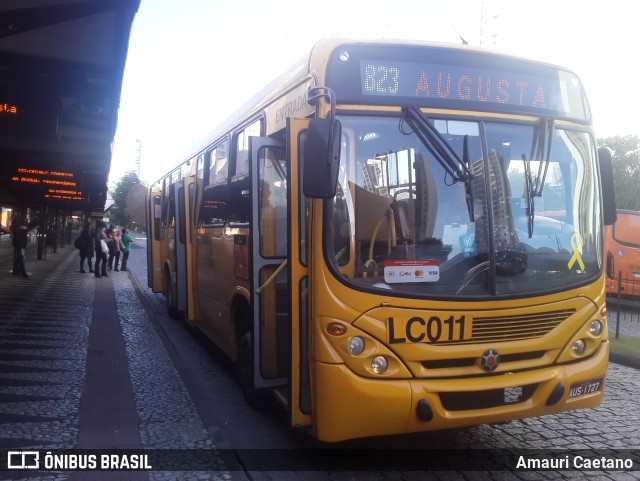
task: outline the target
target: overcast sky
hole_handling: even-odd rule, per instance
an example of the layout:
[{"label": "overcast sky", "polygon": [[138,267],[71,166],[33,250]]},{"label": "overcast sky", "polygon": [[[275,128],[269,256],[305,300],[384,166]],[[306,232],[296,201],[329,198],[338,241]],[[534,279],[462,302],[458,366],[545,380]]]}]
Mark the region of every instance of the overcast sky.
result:
[{"label": "overcast sky", "polygon": [[329,37],[404,38],[460,43],[459,34],[474,46],[482,45],[506,52],[569,67],[582,79],[593,111],[597,137],[632,134],[640,136],[640,89],[638,59],[638,11],[640,4],[634,0],[610,0],[605,3],[570,0],[396,0],[392,1],[328,0],[313,3],[296,0],[236,0],[229,2],[214,0],[143,0],[133,23],[124,78],[111,173],[111,184],[136,165],[137,139],[141,141],[141,180],[154,181],[181,161],[193,145],[310,49],[318,39]]}]

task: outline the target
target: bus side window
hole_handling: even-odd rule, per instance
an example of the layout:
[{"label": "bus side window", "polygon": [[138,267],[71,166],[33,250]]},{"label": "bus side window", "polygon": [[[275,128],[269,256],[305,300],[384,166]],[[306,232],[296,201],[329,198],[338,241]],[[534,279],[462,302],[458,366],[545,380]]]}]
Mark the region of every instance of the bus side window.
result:
[{"label": "bus side window", "polygon": [[162,199],[160,195],[153,195],[153,220],[154,224],[153,225],[154,238],[157,242],[161,240],[160,232],[162,209]]},{"label": "bus side window", "polygon": [[250,222],[251,216],[251,202],[250,189],[249,166],[249,137],[259,137],[261,134],[262,124],[262,120],[257,120],[236,134],[234,139],[235,151],[235,157],[232,161],[232,165],[230,175],[229,200],[229,223],[246,224]]},{"label": "bus side window", "polygon": [[167,227],[167,221],[169,213],[169,201],[170,203],[169,196],[170,178],[168,175],[163,181],[162,197],[161,218],[161,223],[162,227]]},{"label": "bus side window", "polygon": [[205,185],[204,181],[205,161],[205,155],[201,153],[197,156],[196,173],[196,180],[194,189],[190,193],[190,202],[191,208],[190,212],[192,217],[191,222],[194,228],[200,226],[200,208],[201,200],[200,195]]},{"label": "bus side window", "polygon": [[169,196],[167,214],[166,226],[173,228],[175,228],[175,184],[171,184],[169,188]]},{"label": "bus side window", "polygon": [[204,188],[200,210],[200,225],[224,225],[228,211],[228,141],[225,141],[209,153],[209,163],[210,167],[208,175],[208,185]]}]

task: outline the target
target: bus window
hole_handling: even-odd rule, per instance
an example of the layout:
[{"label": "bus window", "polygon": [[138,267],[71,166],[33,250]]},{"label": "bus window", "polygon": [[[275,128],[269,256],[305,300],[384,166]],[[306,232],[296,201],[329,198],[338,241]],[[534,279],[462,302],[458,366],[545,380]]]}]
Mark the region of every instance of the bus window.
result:
[{"label": "bus window", "polygon": [[633,211],[620,211],[618,219],[613,227],[613,239],[623,245],[636,248],[640,247],[640,238],[637,233],[640,233],[640,214]]},{"label": "bus window", "polygon": [[167,215],[165,225],[168,227],[175,228],[175,184],[171,184],[169,188],[168,207],[166,211]]},{"label": "bus window", "polygon": [[179,239],[180,243],[184,245],[187,241],[186,236],[186,223],[184,217],[186,211],[185,207],[184,196],[184,187],[181,187],[178,191],[178,202],[180,211],[180,222],[178,226]]},{"label": "bus window", "polygon": [[191,186],[190,193],[190,210],[192,218],[191,221],[191,225],[195,227],[199,224],[200,213],[199,194],[203,189],[204,185],[205,157],[202,153],[197,156],[196,175],[196,181],[195,186]]},{"label": "bus window", "polygon": [[261,255],[265,257],[286,256],[287,252],[287,190],[285,156],[284,149],[265,148],[260,151],[259,158],[259,202],[260,214],[259,218],[260,226],[260,247]]},{"label": "bus window", "polygon": [[[199,224],[207,226],[220,225],[224,225],[227,216],[228,194],[228,140],[219,145],[209,153],[209,165],[208,178],[203,180],[205,185],[200,210]],[[203,175],[205,170],[203,165]]]},{"label": "bus window", "polygon": [[210,154],[210,167],[207,185],[216,186],[227,184],[228,174],[228,142],[225,141],[214,149]]},{"label": "bus window", "polygon": [[249,173],[249,137],[259,137],[261,133],[262,120],[257,120],[248,126],[243,130],[237,134],[236,147],[236,158],[234,176],[238,177],[243,176],[247,176]]},{"label": "bus window", "polygon": [[154,195],[153,200],[153,226],[154,238],[157,242],[161,240],[160,233],[160,229],[162,209],[161,204],[162,200],[160,195]]},{"label": "bus window", "polygon": [[233,224],[249,224],[251,214],[250,195],[249,162],[249,137],[255,137],[260,136],[262,121],[258,119],[236,135],[235,142],[236,149],[235,156],[235,161],[229,189],[229,222]]},{"label": "bus window", "polygon": [[162,210],[161,215],[162,223],[162,227],[167,227],[167,223],[169,204],[169,193],[170,179],[168,175],[163,181],[162,196]]}]

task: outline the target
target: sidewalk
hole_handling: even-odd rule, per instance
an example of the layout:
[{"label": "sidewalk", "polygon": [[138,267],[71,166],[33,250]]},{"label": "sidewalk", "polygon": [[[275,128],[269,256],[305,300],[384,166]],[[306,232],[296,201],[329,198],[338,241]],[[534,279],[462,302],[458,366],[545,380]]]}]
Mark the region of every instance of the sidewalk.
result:
[{"label": "sidewalk", "polygon": [[[48,252],[46,261],[34,260],[33,245],[27,249],[27,279],[11,276],[7,268],[12,250],[10,239],[0,238],[0,383],[0,449],[13,450],[36,449],[58,451],[79,448],[104,449],[215,449],[215,442],[203,424],[189,394],[156,332],[137,294],[133,274],[129,272],[110,272],[108,278],[95,278],[91,273],[79,274],[79,252],[71,246],[59,249],[57,253]],[[175,479],[175,473],[160,471],[122,473],[110,471],[77,471],[71,478],[64,472],[0,472],[0,479],[30,479],[65,480],[109,479],[146,480]],[[237,474],[226,472],[223,465],[216,472],[180,472],[180,479],[233,479]],[[134,245],[130,259],[130,269],[146,269],[145,249]]]}]

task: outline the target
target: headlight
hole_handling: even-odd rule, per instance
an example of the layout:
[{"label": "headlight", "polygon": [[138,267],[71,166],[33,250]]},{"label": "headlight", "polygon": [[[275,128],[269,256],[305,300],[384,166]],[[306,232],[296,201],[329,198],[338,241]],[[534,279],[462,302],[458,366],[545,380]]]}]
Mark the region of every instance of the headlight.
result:
[{"label": "headlight", "polygon": [[598,320],[593,320],[590,325],[589,330],[592,336],[598,336],[602,333],[603,327],[602,323]]},{"label": "headlight", "polygon": [[371,363],[371,367],[372,371],[376,374],[383,374],[388,369],[388,364],[387,360],[384,356],[378,355],[373,358]]},{"label": "headlight", "polygon": [[348,347],[349,353],[355,356],[361,354],[364,350],[364,345],[365,347],[364,340],[360,337],[356,336],[349,339]]},{"label": "headlight", "polygon": [[582,355],[585,351],[586,347],[586,343],[581,339],[577,339],[579,340],[574,341],[572,348],[575,354],[578,355]]}]

